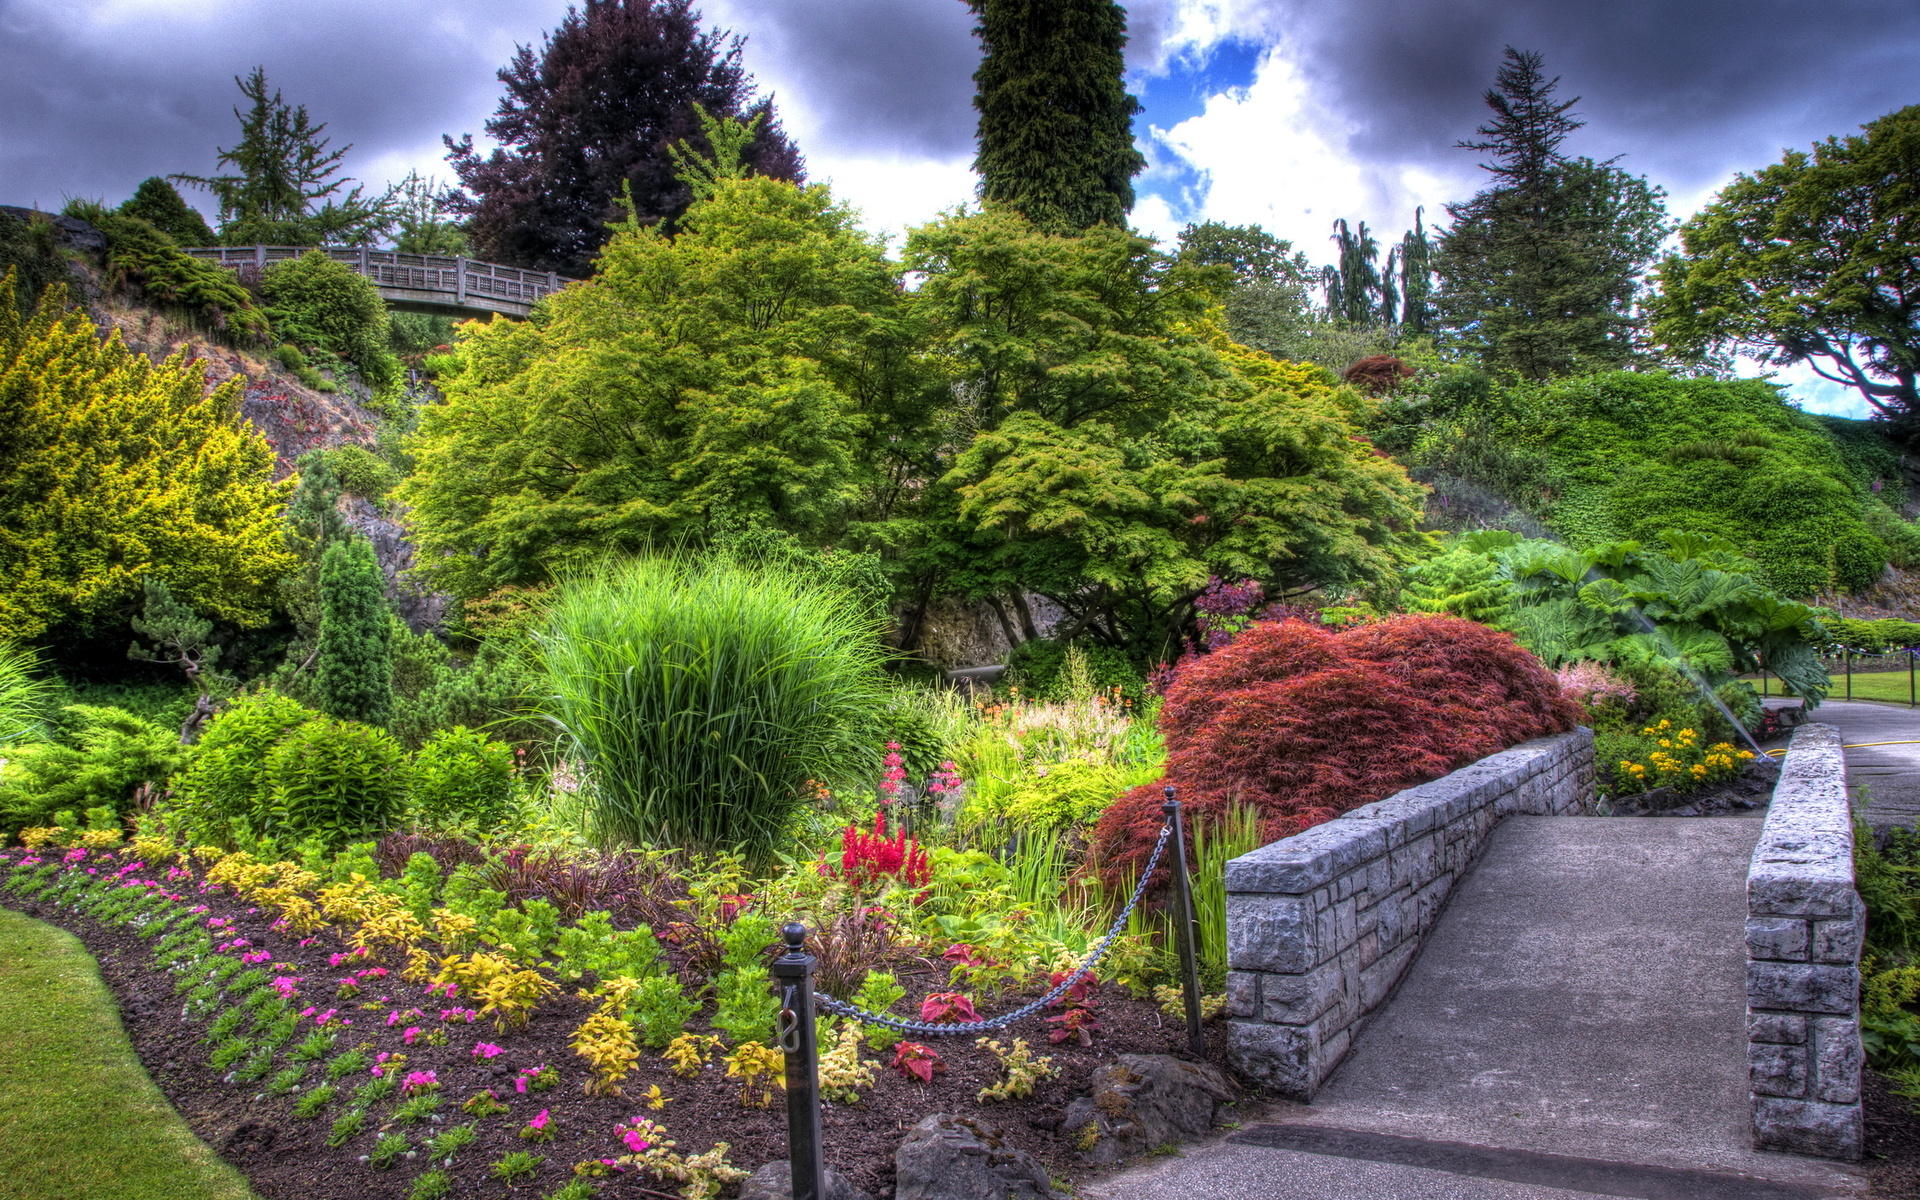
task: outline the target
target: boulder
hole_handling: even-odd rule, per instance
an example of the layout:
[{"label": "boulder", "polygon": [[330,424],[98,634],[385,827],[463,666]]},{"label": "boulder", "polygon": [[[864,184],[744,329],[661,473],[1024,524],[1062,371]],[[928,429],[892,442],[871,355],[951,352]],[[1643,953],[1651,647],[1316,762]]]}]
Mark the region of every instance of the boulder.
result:
[{"label": "boulder", "polygon": [[1009,1144],[1001,1128],[938,1112],[918,1122],[896,1152],[895,1200],[1068,1200],[1054,1189],[1047,1169],[1031,1154]]},{"label": "boulder", "polygon": [[1060,1121],[1059,1135],[1078,1147],[1088,1162],[1105,1165],[1208,1135],[1215,1125],[1219,1106],[1234,1099],[1235,1092],[1225,1073],[1211,1064],[1191,1062],[1168,1055],[1122,1054],[1118,1060],[1094,1071],[1088,1095],[1072,1100]]},{"label": "boulder", "polygon": [[[739,1200],[792,1200],[791,1168],[789,1160],[775,1160],[760,1167],[742,1184]],[[836,1172],[829,1168],[825,1171],[825,1194],[822,1200],[872,1200],[867,1194],[856,1189]]]}]

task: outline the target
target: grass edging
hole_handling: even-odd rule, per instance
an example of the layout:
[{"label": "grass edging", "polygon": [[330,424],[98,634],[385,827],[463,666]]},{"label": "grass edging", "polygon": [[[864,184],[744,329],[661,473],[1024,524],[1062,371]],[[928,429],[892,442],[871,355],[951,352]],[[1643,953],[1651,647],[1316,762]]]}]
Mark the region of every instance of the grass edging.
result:
[{"label": "grass edging", "polygon": [[245,1179],[191,1132],[140,1064],[92,957],[75,937],[53,926],[0,906],[0,1027],[8,1033],[0,1064],[0,1176],[7,1196],[21,1200],[100,1200],[139,1197],[143,1200],[253,1200]]}]

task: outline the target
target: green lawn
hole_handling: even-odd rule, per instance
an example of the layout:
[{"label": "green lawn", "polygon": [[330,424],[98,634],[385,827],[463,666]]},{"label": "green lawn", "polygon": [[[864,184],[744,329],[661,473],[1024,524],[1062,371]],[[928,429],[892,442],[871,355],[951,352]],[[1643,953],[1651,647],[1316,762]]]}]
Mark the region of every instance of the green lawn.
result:
[{"label": "green lawn", "polygon": [[0,1056],[0,1196],[10,1200],[248,1200],[253,1195],[242,1177],[194,1135],[155,1086],[134,1053],[93,960],[78,940],[56,928],[0,907],[0,1024],[6,1052]]},{"label": "green lawn", "polygon": [[[1905,705],[1909,699],[1909,676],[1904,672],[1856,673],[1852,676],[1852,699],[1869,700],[1895,702]],[[1830,674],[1831,687],[1827,699],[1832,700],[1847,699],[1847,680],[1844,674]],[[1783,695],[1779,679],[1770,677],[1765,683],[1763,695]],[[1762,681],[1756,677],[1748,677],[1757,689],[1762,687]]]}]

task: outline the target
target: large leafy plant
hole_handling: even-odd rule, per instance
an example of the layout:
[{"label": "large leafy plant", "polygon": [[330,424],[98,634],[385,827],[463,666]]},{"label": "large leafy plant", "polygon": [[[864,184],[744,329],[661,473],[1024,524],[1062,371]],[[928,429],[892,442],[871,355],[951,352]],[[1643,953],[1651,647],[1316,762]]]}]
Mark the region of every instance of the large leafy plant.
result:
[{"label": "large leafy plant", "polygon": [[1711,688],[1764,666],[1798,692],[1818,701],[1828,689],[1827,676],[1815,649],[1821,633],[1813,608],[1781,597],[1755,579],[1750,565],[1723,539],[1667,531],[1655,547],[1624,541],[1584,550],[1492,530],[1463,539],[1463,549],[1489,557],[1512,588],[1505,619],[1523,643],[1551,665],[1582,661],[1656,663],[1695,676]]},{"label": "large leafy plant", "polygon": [[17,828],[38,822],[61,810],[80,811],[105,806],[124,816],[132,806],[136,790],[143,784],[159,784],[182,765],[187,753],[174,732],[118,708],[76,705],[67,708],[77,727],[72,743],[50,742],[31,744],[12,753],[4,776],[0,776],[0,827]]}]

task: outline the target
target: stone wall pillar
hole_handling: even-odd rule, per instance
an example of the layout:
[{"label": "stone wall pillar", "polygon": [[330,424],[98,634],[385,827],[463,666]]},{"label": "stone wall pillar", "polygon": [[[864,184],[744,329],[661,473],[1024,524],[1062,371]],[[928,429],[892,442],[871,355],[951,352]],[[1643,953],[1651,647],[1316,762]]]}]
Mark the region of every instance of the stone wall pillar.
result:
[{"label": "stone wall pillar", "polygon": [[1841,737],[1835,727],[1814,723],[1796,729],[1750,868],[1748,882],[1749,915],[1746,923],[1749,1060],[1753,1143],[1756,1147],[1857,1161],[1863,1154],[1863,1119],[1860,1095],[1863,1059],[1859,1021],[1860,960],[1866,915],[1854,883],[1852,822]]}]

